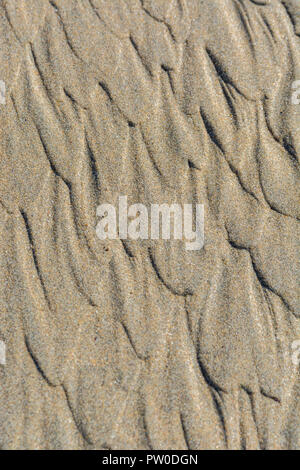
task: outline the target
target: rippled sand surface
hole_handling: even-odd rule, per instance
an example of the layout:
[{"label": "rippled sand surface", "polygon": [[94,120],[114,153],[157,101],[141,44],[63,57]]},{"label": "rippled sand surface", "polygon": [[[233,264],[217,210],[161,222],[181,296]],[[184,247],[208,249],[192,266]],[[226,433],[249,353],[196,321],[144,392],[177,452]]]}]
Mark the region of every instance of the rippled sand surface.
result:
[{"label": "rippled sand surface", "polygon": [[[300,382],[299,267],[300,241],[299,218],[300,93],[295,82],[300,81],[300,1],[292,0],[8,0],[0,2],[0,78],[2,85],[0,115],[0,340],[7,350],[0,366],[0,448],[14,449],[300,449]],[[102,203],[116,204],[119,195],[127,195],[129,204],[205,204],[205,246],[199,251],[187,251],[183,240],[99,240],[96,234],[96,207]]]}]

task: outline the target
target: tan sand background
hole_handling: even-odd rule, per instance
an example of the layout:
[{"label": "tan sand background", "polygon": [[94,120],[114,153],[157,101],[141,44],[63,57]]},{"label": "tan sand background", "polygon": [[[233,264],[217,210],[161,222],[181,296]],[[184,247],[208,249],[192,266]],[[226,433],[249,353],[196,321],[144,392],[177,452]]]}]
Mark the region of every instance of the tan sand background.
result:
[{"label": "tan sand background", "polygon": [[[0,80],[5,83],[5,103],[0,104],[0,339],[6,346],[6,363],[0,366],[0,447],[8,449],[300,449],[300,392],[299,365],[292,359],[294,342],[299,340],[299,206],[300,105],[295,104],[293,83],[300,79],[300,1],[294,0],[4,0],[0,1]],[[205,245],[201,251],[186,251],[183,241],[157,241],[99,240],[96,235],[96,207],[103,202],[115,204],[120,194],[127,195],[130,203],[202,203],[205,209]]]}]

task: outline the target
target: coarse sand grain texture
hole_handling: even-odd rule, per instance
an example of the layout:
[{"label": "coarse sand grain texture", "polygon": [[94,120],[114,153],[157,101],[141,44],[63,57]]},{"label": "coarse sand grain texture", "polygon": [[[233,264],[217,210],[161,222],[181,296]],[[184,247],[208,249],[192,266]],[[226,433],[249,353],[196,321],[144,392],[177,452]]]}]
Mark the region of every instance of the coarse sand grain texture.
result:
[{"label": "coarse sand grain texture", "polygon": [[[300,449],[300,282],[300,196],[299,173],[300,139],[300,0],[0,0],[0,449],[183,450]],[[128,205],[204,205],[204,247],[188,251],[185,239],[112,237],[101,239],[97,234],[97,208],[104,203],[117,208],[119,196],[126,196]]]}]

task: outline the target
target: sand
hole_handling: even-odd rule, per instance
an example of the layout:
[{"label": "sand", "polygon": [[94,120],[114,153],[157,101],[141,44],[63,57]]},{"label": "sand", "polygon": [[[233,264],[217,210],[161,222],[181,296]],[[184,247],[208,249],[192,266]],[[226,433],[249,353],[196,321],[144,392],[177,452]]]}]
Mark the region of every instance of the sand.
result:
[{"label": "sand", "polygon": [[[0,447],[4,449],[300,449],[300,416],[299,231],[300,79],[300,2],[296,0],[7,0],[0,3],[0,75],[1,85],[0,129]],[[202,250],[186,251],[185,240],[101,240],[96,236],[97,208],[102,203],[116,204],[120,195],[127,195],[129,204],[204,204],[205,240]]]}]

